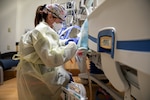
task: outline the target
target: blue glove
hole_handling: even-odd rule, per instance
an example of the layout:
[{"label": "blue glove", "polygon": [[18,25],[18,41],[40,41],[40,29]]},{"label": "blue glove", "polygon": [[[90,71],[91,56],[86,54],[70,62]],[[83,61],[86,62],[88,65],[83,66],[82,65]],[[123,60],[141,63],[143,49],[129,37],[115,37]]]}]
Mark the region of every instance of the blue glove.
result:
[{"label": "blue glove", "polygon": [[65,44],[66,45],[71,41],[76,43],[77,44],[79,40],[79,37],[75,38],[71,38],[66,41]]}]

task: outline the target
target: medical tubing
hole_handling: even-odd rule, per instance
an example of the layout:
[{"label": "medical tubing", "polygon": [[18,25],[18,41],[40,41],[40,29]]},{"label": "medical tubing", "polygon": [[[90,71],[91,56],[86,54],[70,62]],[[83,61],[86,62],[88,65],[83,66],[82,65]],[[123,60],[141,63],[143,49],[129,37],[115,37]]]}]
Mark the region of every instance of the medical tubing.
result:
[{"label": "medical tubing", "polygon": [[[67,28],[63,31],[61,31],[60,36],[61,38],[63,34],[64,36],[63,35],[63,39],[65,39],[69,38],[69,36],[71,32],[72,29],[75,28],[79,30],[80,30],[80,27],[76,25],[72,26],[71,26]],[[66,31],[66,34],[65,33]],[[64,35],[64,34],[65,34],[65,35]]]}]

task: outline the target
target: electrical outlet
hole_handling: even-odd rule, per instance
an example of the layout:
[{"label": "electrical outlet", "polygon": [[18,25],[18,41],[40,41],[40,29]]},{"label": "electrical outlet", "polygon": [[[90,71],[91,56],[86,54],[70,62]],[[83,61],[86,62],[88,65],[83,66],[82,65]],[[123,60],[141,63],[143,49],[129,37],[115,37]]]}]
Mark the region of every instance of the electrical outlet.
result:
[{"label": "electrical outlet", "polygon": [[10,45],[7,45],[7,50],[10,50]]},{"label": "electrical outlet", "polygon": [[8,31],[9,32],[11,32],[11,28],[9,26]]}]

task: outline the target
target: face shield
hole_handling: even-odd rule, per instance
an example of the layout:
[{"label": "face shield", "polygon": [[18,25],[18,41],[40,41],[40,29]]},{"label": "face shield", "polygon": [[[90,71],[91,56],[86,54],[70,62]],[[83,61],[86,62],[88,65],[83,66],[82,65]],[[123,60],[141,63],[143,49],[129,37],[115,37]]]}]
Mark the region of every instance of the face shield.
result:
[{"label": "face shield", "polygon": [[67,13],[65,9],[62,5],[56,4],[48,4],[50,5],[46,5],[46,10],[47,8],[48,12],[50,12],[55,19],[56,17],[56,21],[58,18],[59,21],[54,22],[53,24],[53,28],[58,34],[61,29],[62,29],[63,25],[64,22],[66,17]]},{"label": "face shield", "polygon": [[53,16],[62,20],[62,21],[66,21],[65,20],[67,13],[65,9],[62,5],[56,4],[48,4],[50,5],[46,5],[46,9],[53,14]]}]

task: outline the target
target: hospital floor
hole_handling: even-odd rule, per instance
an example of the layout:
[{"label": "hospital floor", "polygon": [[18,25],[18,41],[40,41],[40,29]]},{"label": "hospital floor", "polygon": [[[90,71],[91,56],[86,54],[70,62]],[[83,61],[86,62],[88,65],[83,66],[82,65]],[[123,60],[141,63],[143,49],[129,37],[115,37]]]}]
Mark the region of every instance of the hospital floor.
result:
[{"label": "hospital floor", "polygon": [[[17,88],[16,82],[16,78],[11,79],[6,81],[4,81],[3,85],[0,85],[0,100],[18,100],[17,93],[17,91],[16,86]],[[95,94],[97,89],[99,88],[97,87],[100,87],[95,84],[92,85],[93,93],[93,100],[95,100],[94,97],[95,99]],[[85,86],[87,93],[88,99],[89,97],[89,90],[88,85],[85,85]],[[76,77],[73,77],[75,82],[80,82],[80,78],[79,78],[75,76]],[[98,98],[101,98],[100,100],[104,100],[106,99],[101,99],[105,97],[102,96]]]}]

